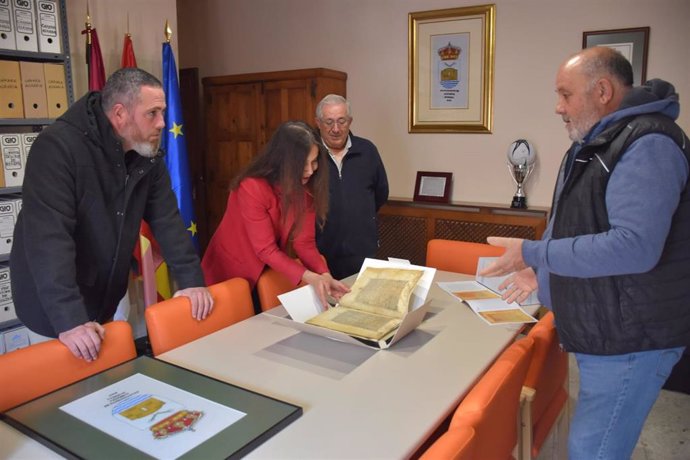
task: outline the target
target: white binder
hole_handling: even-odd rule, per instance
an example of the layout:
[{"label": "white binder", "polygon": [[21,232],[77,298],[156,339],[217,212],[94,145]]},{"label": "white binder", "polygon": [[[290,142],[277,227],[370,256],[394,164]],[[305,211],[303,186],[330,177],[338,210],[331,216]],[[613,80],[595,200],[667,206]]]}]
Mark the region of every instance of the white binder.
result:
[{"label": "white binder", "polygon": [[25,166],[28,158],[31,147],[38,135],[38,133],[32,132],[30,133],[24,133],[20,136],[22,136],[22,157],[24,166]]},{"label": "white binder", "polygon": [[59,7],[55,1],[47,0],[36,0],[36,10],[39,51],[49,53],[61,53],[60,29],[59,16]]},{"label": "white binder", "polygon": [[22,51],[27,51],[38,52],[38,44],[36,26],[34,5],[33,0],[11,0],[14,13],[14,25],[15,31],[16,49]]},{"label": "white binder", "polygon": [[4,174],[5,187],[17,187],[22,185],[24,177],[24,162],[22,152],[23,148],[20,133],[12,133],[10,134],[4,134],[0,135],[0,149]]},{"label": "white binder", "polygon": [[0,0],[0,49],[6,49],[15,50],[16,46],[14,26],[14,19],[12,5],[10,0]]},{"label": "white binder", "polygon": [[4,263],[0,265],[0,324],[16,319],[16,315],[12,298],[11,287],[11,279],[10,270],[8,264]]},{"label": "white binder", "polygon": [[11,251],[16,220],[16,216],[17,216],[15,203],[12,197],[4,197],[0,199],[0,254],[9,254]]}]

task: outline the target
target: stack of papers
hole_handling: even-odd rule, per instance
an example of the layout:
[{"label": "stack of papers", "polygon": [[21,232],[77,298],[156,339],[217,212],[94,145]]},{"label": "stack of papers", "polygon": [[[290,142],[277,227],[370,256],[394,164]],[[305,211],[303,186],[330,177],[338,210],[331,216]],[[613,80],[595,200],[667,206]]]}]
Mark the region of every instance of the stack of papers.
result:
[{"label": "stack of papers", "polygon": [[[501,277],[482,277],[477,274],[476,281],[442,282],[438,282],[438,286],[458,300],[466,304],[481,318],[489,325],[500,325],[537,322],[537,320],[522,309],[520,305],[533,305],[538,303],[536,291],[532,292],[528,298],[521,303],[509,303],[503,300],[498,287],[509,275]],[[479,258],[478,273],[497,258]]]}]

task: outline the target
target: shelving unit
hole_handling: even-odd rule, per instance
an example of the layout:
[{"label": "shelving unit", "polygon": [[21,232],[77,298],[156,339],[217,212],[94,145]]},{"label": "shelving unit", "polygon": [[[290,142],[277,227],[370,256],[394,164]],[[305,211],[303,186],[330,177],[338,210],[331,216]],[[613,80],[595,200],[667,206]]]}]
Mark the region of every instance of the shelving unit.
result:
[{"label": "shelving unit", "polygon": [[[72,104],[74,100],[73,80],[71,68],[71,62],[67,21],[66,0],[56,0],[60,18],[60,36],[62,48],[62,53],[33,52],[4,49],[0,49],[0,59],[10,61],[24,61],[44,63],[55,63],[64,65],[65,75],[65,86],[67,93],[68,106]],[[0,134],[40,132],[44,126],[51,124],[55,120],[50,118],[0,118]],[[0,196],[21,193],[22,187],[0,187]],[[0,333],[13,328],[21,324],[18,320],[0,322]],[[0,254],[0,262],[9,262],[9,254]],[[4,351],[4,347],[0,347],[0,352]]]}]

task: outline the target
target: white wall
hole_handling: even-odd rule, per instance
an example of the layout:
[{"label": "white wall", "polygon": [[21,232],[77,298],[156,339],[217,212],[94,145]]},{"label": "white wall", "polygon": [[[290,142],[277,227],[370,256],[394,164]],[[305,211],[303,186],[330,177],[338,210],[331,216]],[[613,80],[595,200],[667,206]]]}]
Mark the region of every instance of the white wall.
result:
[{"label": "white wall", "polygon": [[497,0],[493,134],[409,134],[407,130],[408,50],[408,12],[476,5],[480,2],[460,0],[177,0],[180,41],[179,67],[199,67],[201,77],[219,75],[316,67],[326,67],[348,72],[348,95],[354,110],[353,131],[375,142],[382,154],[389,176],[392,196],[412,197],[416,170],[452,171],[454,175],[453,200],[492,203],[509,203],[515,188],[510,179],[505,164],[505,153],[512,140],[527,138],[537,149],[539,165],[527,188],[529,204],[548,207],[558,166],[569,141],[562,123],[554,113],[554,78],[557,67],[569,55],[581,49],[583,31],[651,26],[647,76],[667,79],[674,83],[681,96],[681,126],[690,132],[690,46],[690,0]]},{"label": "white wall", "polygon": [[[128,14],[129,16],[129,32],[132,36],[137,65],[160,79],[162,72],[162,43],[164,39],[164,26],[167,19],[173,32],[171,43],[178,62],[177,49],[177,12],[175,0],[88,0],[92,27],[97,29],[105,70],[106,78],[113,72],[120,68],[124,36],[128,29]],[[74,81],[75,100],[88,91],[88,79],[85,61],[85,36],[80,33],[85,29],[86,9],[86,0],[66,0],[67,9],[70,51]]]}]

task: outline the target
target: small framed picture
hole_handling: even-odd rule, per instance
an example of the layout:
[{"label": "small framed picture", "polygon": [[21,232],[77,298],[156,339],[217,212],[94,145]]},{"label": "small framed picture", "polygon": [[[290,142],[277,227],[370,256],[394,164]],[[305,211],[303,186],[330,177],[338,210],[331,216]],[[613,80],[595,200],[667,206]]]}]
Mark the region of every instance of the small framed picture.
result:
[{"label": "small framed picture", "polygon": [[452,179],[452,173],[448,172],[436,172],[418,171],[417,174],[413,201],[423,201],[449,203],[450,198],[450,191]]}]

